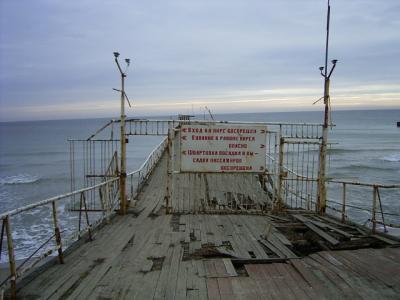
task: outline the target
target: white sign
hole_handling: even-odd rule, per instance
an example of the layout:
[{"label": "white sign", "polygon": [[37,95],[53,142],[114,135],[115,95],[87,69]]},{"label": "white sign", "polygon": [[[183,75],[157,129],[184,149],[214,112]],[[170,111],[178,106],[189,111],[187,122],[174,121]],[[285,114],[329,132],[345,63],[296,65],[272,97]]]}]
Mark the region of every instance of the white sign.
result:
[{"label": "white sign", "polygon": [[261,173],[265,171],[266,151],[265,145],[267,128],[265,126],[251,125],[217,124],[219,125],[182,125],[180,134],[181,144],[181,172],[248,172]]}]

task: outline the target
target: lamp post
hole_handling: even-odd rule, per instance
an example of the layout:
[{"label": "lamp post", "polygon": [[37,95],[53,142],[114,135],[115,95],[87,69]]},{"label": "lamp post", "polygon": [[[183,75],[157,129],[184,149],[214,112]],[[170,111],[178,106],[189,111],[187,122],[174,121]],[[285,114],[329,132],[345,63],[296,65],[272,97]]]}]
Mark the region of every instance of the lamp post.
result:
[{"label": "lamp post", "polygon": [[318,185],[317,202],[317,206],[316,208],[318,213],[323,214],[325,213],[326,209],[326,157],[328,134],[329,119],[330,85],[330,78],[335,68],[338,61],[337,59],[332,60],[332,66],[328,74],[328,56],[329,36],[330,14],[330,4],[328,0],[327,25],[325,57],[325,67],[321,66],[319,69],[321,74],[324,78],[324,120],[322,132],[322,139],[320,148],[319,163]]},{"label": "lamp post", "polygon": [[[120,214],[125,215],[127,207],[126,188],[126,147],[125,124],[125,98],[126,96],[124,88],[124,83],[126,75],[122,70],[118,60],[119,54],[118,52],[114,52],[115,61],[121,76],[121,105],[120,128],[120,143],[121,147],[120,152],[121,150],[120,161],[120,172],[119,176],[120,182],[119,181],[120,189]],[[125,59],[128,68],[130,63],[130,59]]]}]

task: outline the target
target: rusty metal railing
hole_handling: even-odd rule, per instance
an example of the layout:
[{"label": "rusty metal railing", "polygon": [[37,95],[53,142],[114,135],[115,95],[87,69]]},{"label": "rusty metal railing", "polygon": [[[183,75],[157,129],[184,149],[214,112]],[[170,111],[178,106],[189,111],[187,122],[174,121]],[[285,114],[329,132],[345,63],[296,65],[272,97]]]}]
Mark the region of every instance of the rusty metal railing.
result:
[{"label": "rusty metal railing", "polygon": [[128,181],[127,179],[128,188],[129,192],[128,197],[131,201],[135,199],[142,188],[144,183],[150,175],[154,168],[158,163],[166,148],[169,141],[165,138],[163,141],[158,144],[152,151],[142,165],[136,170],[127,174]]},{"label": "rusty metal railing", "polygon": [[[365,224],[370,223],[371,231],[374,233],[378,231],[378,225],[381,225],[384,232],[387,232],[387,227],[400,228],[400,212],[393,211],[393,206],[389,203],[387,203],[388,199],[400,199],[400,184],[395,184],[391,185],[366,183],[338,180],[327,180],[328,192],[327,207],[330,212],[340,218],[343,223],[347,220]],[[332,187],[334,184],[336,188]]]},{"label": "rusty metal railing", "polygon": [[[97,185],[47,199],[1,214],[0,218],[2,222],[2,229],[0,243],[0,253],[1,253],[5,236],[6,238],[10,275],[1,282],[0,287],[9,282],[10,284],[11,297],[15,298],[16,294],[16,283],[17,279],[37,265],[40,261],[55,252],[58,252],[59,263],[63,263],[63,244],[67,244],[77,237],[79,238],[87,232],[89,239],[92,239],[92,230],[101,222],[103,218],[108,217],[105,214],[95,221],[91,222],[87,211],[87,205],[86,200],[87,194],[94,190],[99,191],[104,186],[112,182],[120,180],[115,178]],[[53,224],[54,234],[48,238],[26,258],[17,266],[11,220],[14,218],[18,221],[17,217],[21,215],[27,215],[34,210],[41,209],[45,214],[48,207],[50,207]],[[62,215],[57,207],[61,202],[67,201],[76,195],[80,198],[81,210],[79,214],[79,224],[76,232],[72,231],[72,234],[63,238],[62,235],[63,231],[60,225],[60,218],[65,216],[63,213]],[[82,226],[82,211],[84,214],[84,226]],[[39,221],[42,223],[44,219],[40,218]]]},{"label": "rusty metal railing", "polygon": [[[2,223],[0,242],[0,259],[2,263],[3,244],[7,244],[7,249],[9,269],[9,275],[0,282],[0,289],[9,284],[12,299],[16,297],[17,283],[17,279],[21,277],[44,259],[54,253],[58,254],[59,263],[64,263],[63,254],[63,249],[86,234],[91,241],[93,230],[105,220],[108,220],[118,206],[119,199],[118,186],[119,177],[114,177],[93,186],[84,188],[65,194],[50,198],[22,207],[7,212],[0,215],[0,219]],[[48,213],[48,208],[50,208],[50,214],[52,218],[54,234],[46,237],[44,242],[39,246],[27,257],[23,258],[21,263],[17,263],[16,252],[12,227],[12,223],[21,222],[24,218],[24,214],[28,214],[34,210],[42,210],[44,214]],[[144,182],[149,176],[161,157],[167,145],[167,141],[163,140],[149,155],[142,165],[136,170],[127,174],[130,184],[129,188],[131,200],[135,197],[140,190]],[[94,194],[99,194],[99,199],[103,199],[107,205],[102,211],[94,211],[89,208],[87,204],[88,195]],[[79,209],[75,210],[79,214],[77,226],[67,221],[67,218],[74,219],[71,214],[75,212],[70,209],[66,209],[60,214],[60,206],[65,203],[64,208],[68,207],[68,201],[76,203],[75,197],[79,199]],[[36,221],[43,222],[43,218],[40,218]],[[62,228],[61,223],[69,228]],[[111,161],[110,164],[116,164]]]}]

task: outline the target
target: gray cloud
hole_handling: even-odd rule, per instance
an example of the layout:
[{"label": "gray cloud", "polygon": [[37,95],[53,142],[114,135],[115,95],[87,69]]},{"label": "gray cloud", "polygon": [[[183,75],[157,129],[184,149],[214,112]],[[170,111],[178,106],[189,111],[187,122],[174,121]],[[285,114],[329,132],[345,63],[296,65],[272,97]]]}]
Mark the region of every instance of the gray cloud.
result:
[{"label": "gray cloud", "polygon": [[[128,90],[139,105],[187,100],[188,106],[197,99],[221,99],[244,89],[250,96],[259,90],[311,88],[316,92],[309,94],[310,100],[317,96],[322,84],[317,67],[323,63],[326,8],[326,0],[294,1],[246,1],[242,0],[198,1],[102,1],[86,0],[77,2],[44,0],[26,1],[3,0],[0,5],[0,109],[9,113],[0,114],[0,119],[17,119],[19,109],[25,109],[24,118],[74,117],[65,105],[75,105],[84,102],[95,106],[119,98],[110,88],[119,86],[119,79],[113,62],[112,51],[117,50],[133,59],[127,83]],[[331,0],[332,14],[331,57],[340,59],[332,87],[352,90],[351,86],[379,84],[385,93],[385,86],[399,83],[400,22],[398,18],[400,7],[397,0],[376,1],[372,0]],[[87,117],[94,117],[99,114],[98,110],[87,110]],[[39,115],[40,108],[47,105],[53,108]],[[292,102],[282,103],[282,109],[289,110]],[[142,113],[156,112],[149,106]],[[252,109],[269,109],[267,104]],[[30,117],[27,107],[34,108]]]}]

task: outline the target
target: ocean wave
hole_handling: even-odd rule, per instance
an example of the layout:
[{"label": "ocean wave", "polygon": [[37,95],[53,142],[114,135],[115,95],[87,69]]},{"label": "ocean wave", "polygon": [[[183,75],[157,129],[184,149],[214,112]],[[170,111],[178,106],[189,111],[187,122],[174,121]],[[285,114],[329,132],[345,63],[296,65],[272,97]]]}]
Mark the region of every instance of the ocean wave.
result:
[{"label": "ocean wave", "polygon": [[372,170],[377,171],[388,171],[393,169],[391,168],[386,168],[388,167],[370,165],[356,164],[351,164],[342,167],[338,167],[337,169],[341,169],[353,171],[368,171]]},{"label": "ocean wave", "polygon": [[328,149],[328,153],[331,154],[345,154],[352,153],[371,152],[385,152],[397,150],[398,149],[388,148],[384,148],[380,149],[376,148],[370,148],[352,149],[334,148],[330,149]]},{"label": "ocean wave", "polygon": [[36,176],[28,174],[19,174],[17,175],[1,177],[0,180],[0,185],[4,185],[23,184],[29,184],[37,182],[40,178],[39,176]]},{"label": "ocean wave", "polygon": [[394,162],[400,162],[400,153],[396,154],[394,154],[382,157],[381,159],[385,161]]},{"label": "ocean wave", "polygon": [[67,154],[70,152],[62,151],[33,151],[29,152],[8,152],[3,154],[3,156],[12,157],[30,157],[35,156],[33,157],[40,156],[49,156],[56,155]]}]

